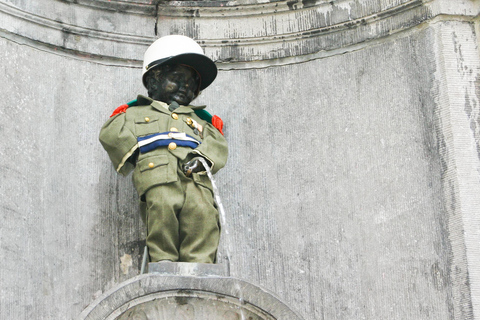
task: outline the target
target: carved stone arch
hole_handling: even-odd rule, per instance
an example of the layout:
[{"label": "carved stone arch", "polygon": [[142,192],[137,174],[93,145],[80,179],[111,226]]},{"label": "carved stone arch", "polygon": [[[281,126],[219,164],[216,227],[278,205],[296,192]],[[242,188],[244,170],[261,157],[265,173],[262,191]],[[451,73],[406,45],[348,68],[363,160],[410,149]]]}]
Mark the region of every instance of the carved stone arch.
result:
[{"label": "carved stone arch", "polygon": [[39,0],[32,2],[13,0],[13,5],[0,2],[0,17],[5,23],[6,29],[1,31],[4,36],[16,41],[58,54],[64,54],[105,64],[128,66],[140,68],[145,49],[158,37],[170,34],[182,34],[193,38],[201,44],[206,54],[218,63],[220,69],[237,69],[297,63],[357,49],[373,41],[415,26],[437,14],[429,2],[418,0],[362,1],[354,0],[337,0],[331,1],[319,0],[263,1],[259,0],[231,1],[166,1],[144,0],[129,1],[119,0],[65,0],[61,1]]},{"label": "carved stone arch", "polygon": [[216,277],[167,276],[156,273],[151,273],[138,276],[122,283],[103,295],[82,312],[78,320],[120,320],[133,319],[137,320],[164,319],[186,319],[193,320],[207,319],[238,320],[242,319],[257,320],[302,320],[298,315],[270,293],[263,289],[245,281],[232,278]]}]

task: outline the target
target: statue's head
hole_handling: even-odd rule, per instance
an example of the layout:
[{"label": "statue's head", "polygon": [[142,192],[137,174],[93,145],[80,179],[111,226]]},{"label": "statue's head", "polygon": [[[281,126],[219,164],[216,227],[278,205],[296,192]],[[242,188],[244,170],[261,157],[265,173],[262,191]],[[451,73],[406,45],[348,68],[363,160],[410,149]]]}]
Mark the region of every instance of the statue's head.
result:
[{"label": "statue's head", "polygon": [[155,100],[162,101],[168,104],[174,101],[181,105],[187,105],[199,94],[200,76],[196,70],[186,65],[176,64],[163,64],[151,70],[147,73],[145,81],[149,97]]},{"label": "statue's head", "polygon": [[143,82],[148,91],[151,98],[169,103],[175,101],[183,105],[190,103],[198,94],[200,90],[202,90],[209,86],[214,80],[217,74],[217,69],[213,61],[204,54],[202,48],[192,39],[184,36],[176,35],[169,35],[156,40],[145,52],[143,67]]}]

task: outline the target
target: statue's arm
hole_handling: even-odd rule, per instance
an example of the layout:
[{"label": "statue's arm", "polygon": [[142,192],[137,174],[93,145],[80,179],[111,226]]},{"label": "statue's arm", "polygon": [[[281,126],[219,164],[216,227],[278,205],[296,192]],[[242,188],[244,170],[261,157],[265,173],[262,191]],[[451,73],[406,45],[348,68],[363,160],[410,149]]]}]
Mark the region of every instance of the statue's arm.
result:
[{"label": "statue's arm", "polygon": [[112,116],[103,126],[100,132],[99,140],[108,154],[113,165],[116,171],[123,175],[126,175],[134,169],[134,164],[132,161],[128,161],[138,148],[137,140],[136,137],[126,124],[126,113],[124,112]]},{"label": "statue's arm", "polygon": [[227,141],[219,130],[209,123],[206,123],[203,133],[204,137],[202,143],[196,149],[192,150],[192,154],[197,154],[202,156],[210,162],[211,170],[214,174],[226,165],[228,154],[228,148]]}]

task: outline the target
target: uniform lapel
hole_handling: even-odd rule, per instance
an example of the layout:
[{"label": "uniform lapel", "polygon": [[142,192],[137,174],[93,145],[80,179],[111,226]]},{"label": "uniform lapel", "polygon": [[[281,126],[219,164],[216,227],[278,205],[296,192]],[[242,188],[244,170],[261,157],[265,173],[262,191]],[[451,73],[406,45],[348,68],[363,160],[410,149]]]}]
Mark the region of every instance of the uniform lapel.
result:
[{"label": "uniform lapel", "polygon": [[175,113],[184,114],[189,113],[193,113],[193,110],[189,107],[185,106],[181,106],[174,110]]},{"label": "uniform lapel", "polygon": [[168,106],[167,104],[160,101],[152,100],[151,105],[154,108],[159,111],[163,113],[170,114],[172,113],[168,110]]}]

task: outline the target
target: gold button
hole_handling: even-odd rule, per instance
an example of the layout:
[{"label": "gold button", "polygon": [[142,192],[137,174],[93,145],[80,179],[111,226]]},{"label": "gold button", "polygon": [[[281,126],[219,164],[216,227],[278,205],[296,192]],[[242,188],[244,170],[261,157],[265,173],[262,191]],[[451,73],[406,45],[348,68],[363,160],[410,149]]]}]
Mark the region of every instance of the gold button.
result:
[{"label": "gold button", "polygon": [[178,132],[178,129],[174,127],[172,127],[171,129],[170,127],[170,131],[174,132]]},{"label": "gold button", "polygon": [[173,134],[171,131],[168,135],[169,138],[173,138]]},{"label": "gold button", "polygon": [[150,118],[149,117],[145,117],[145,121],[148,122],[150,121]]},{"label": "gold button", "polygon": [[172,113],[171,117],[176,120],[178,119],[178,115],[176,113]]},{"label": "gold button", "polygon": [[191,118],[187,118],[186,121],[186,122],[188,125],[192,125],[193,122]]},{"label": "gold button", "polygon": [[177,148],[177,144],[173,142],[171,142],[168,147],[170,150],[175,150]]},{"label": "gold button", "polygon": [[155,167],[154,166],[154,163],[151,162],[147,165],[151,168]]}]

